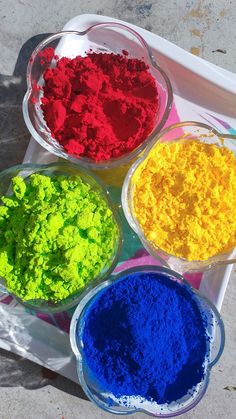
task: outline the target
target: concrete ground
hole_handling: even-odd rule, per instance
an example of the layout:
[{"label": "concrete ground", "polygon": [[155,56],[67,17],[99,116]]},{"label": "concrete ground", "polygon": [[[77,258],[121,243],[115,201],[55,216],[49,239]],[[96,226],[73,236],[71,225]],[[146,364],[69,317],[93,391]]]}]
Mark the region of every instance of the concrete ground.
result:
[{"label": "concrete ground", "polygon": [[[25,88],[25,75],[26,63],[32,49],[46,34],[59,31],[71,17],[84,13],[96,13],[119,18],[141,26],[175,43],[181,47],[229,70],[236,72],[236,14],[235,1],[223,0],[144,0],[140,1],[104,0],[0,0],[0,45],[1,49],[0,70],[0,170],[22,161],[29,138],[21,113],[21,103]],[[79,386],[42,368],[37,365],[1,350],[0,355],[0,417],[4,419],[26,418],[31,419],[70,419],[74,418],[85,419],[104,419],[113,416],[99,410],[86,399]],[[234,419],[236,415],[236,368],[235,364],[236,328],[235,314],[236,288],[236,271],[234,270],[226,294],[222,311],[226,329],[226,344],[224,353],[220,361],[213,370],[210,385],[206,395],[199,405],[188,414],[181,416],[186,419]],[[143,415],[137,414],[136,419],[142,419]]]}]

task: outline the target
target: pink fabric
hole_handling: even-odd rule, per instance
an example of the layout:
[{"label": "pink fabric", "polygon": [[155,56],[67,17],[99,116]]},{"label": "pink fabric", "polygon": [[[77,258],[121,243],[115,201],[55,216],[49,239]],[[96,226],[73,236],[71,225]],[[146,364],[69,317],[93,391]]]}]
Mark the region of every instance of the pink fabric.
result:
[{"label": "pink fabric", "polygon": [[69,333],[70,325],[70,318],[67,312],[64,312],[60,313],[54,314],[54,318],[57,326],[62,330],[68,333]]},{"label": "pink fabric", "polygon": [[[163,128],[164,129],[168,128],[170,126],[179,122],[181,122],[180,121],[175,104],[173,102],[172,108],[171,110],[167,121]],[[175,139],[177,135],[177,138],[182,136],[183,135],[183,131],[182,128],[181,128],[174,130],[174,133],[168,133],[168,138],[166,133],[165,137],[169,140]]]},{"label": "pink fabric", "polygon": [[[138,250],[135,255],[131,258],[125,261],[118,266],[116,267],[115,272],[117,273],[122,271],[123,270],[136,267],[137,266],[151,265],[160,266],[161,264],[158,260],[149,255],[147,251],[146,250],[142,248],[142,249]],[[203,274],[200,272],[196,272],[198,273],[194,273],[184,274],[184,277],[194,288],[199,289],[202,277]]]},{"label": "pink fabric", "polygon": [[1,299],[1,303],[7,304],[8,305],[12,302],[13,298],[13,297],[9,295],[10,296],[7,296]]}]

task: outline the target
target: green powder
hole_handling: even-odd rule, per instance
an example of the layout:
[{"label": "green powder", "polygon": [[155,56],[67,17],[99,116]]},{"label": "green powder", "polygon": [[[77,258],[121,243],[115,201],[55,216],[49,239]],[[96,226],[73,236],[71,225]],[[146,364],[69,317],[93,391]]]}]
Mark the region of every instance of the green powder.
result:
[{"label": "green powder", "polygon": [[119,234],[117,224],[104,198],[88,184],[82,181],[80,177],[65,176],[51,177],[33,173],[26,181],[19,176],[14,177],[12,181],[13,194],[9,197],[1,197],[3,204],[0,208],[0,277],[4,278],[7,289],[25,301],[35,299],[59,301],[82,289],[90,282],[106,267],[110,265]]}]

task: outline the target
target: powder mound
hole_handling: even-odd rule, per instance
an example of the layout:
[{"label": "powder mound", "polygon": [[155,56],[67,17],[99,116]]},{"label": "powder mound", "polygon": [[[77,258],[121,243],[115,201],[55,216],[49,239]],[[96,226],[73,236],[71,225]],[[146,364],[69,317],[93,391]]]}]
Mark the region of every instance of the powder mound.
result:
[{"label": "powder mound", "polygon": [[0,277],[4,278],[7,289],[19,297],[24,301],[36,299],[59,301],[81,290],[99,274],[101,270],[110,265],[113,256],[118,234],[117,225],[106,202],[100,194],[94,190],[78,176],[56,176],[51,177],[39,174],[32,174],[26,181],[17,176],[12,179],[13,193],[10,197],[0,197],[3,204],[0,208]]},{"label": "powder mound", "polygon": [[134,190],[133,201],[135,215],[146,237],[157,246],[168,253],[189,260],[205,260],[218,254],[230,251],[236,244],[236,159],[232,151],[225,147],[220,147],[214,144],[203,143],[198,140],[186,140],[170,143],[158,143],[138,169],[133,178]]},{"label": "powder mound", "polygon": [[85,359],[92,374],[101,386],[103,390],[112,393],[117,399],[126,396],[139,396],[159,404],[168,403],[180,399],[189,392],[193,393],[197,384],[201,382],[204,376],[205,362],[208,350],[205,322],[192,293],[186,286],[181,286],[164,274],[146,273],[136,273],[123,278],[110,286],[99,294],[89,308],[84,319],[83,329],[80,333],[83,343]]},{"label": "powder mound", "polygon": [[64,57],[57,61],[55,68],[48,68],[43,75],[44,79],[43,96],[41,106],[45,120],[53,136],[64,148],[69,154],[78,157],[86,157],[98,162],[116,158],[130,152],[139,146],[153,130],[158,110],[158,93],[155,80],[149,71],[149,67],[141,60],[120,55],[104,53],[91,53],[84,57],[78,56],[72,59]]}]

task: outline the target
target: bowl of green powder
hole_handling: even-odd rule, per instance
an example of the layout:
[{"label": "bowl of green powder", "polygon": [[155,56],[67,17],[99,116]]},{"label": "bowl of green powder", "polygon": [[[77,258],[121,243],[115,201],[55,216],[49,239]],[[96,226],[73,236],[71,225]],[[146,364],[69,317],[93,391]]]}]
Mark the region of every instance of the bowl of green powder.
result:
[{"label": "bowl of green powder", "polygon": [[120,223],[115,209],[104,186],[91,173],[81,169],[76,165],[61,162],[47,165],[34,165],[30,164],[15,166],[0,173],[0,266],[1,290],[14,296],[20,303],[33,310],[52,313],[66,310],[76,305],[84,292],[92,288],[112,272],[116,264],[120,253],[122,241]]}]

